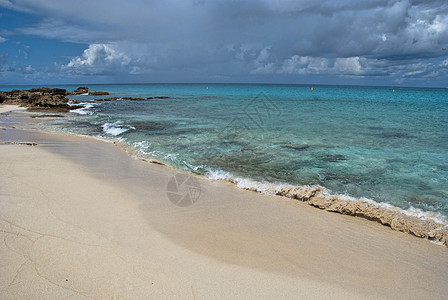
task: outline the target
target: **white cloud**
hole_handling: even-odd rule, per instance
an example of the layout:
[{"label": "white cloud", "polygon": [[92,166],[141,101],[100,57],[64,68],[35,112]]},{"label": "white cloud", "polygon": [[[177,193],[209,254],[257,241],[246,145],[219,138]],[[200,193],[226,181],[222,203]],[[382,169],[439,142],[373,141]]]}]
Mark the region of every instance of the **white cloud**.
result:
[{"label": "white cloud", "polygon": [[268,63],[261,65],[251,72],[253,74],[272,74],[276,73],[276,67],[275,63],[271,62],[272,63]]},{"label": "white cloud", "polygon": [[265,62],[265,64],[256,68],[252,73],[265,74],[323,74],[346,75],[364,75],[362,74],[368,70],[362,67],[359,57],[337,58],[333,60],[323,57],[315,57],[294,55],[281,63],[269,62]]},{"label": "white cloud", "polygon": [[259,52],[258,58],[257,56],[256,61],[256,62],[261,63],[267,61],[270,55],[270,51],[272,47],[273,46],[269,46],[264,48]]},{"label": "white cloud", "polygon": [[309,74],[324,73],[328,70],[329,62],[327,58],[318,57],[304,56],[295,55],[290,58],[285,60],[282,65],[278,71],[278,73],[293,74]]},{"label": "white cloud", "polygon": [[30,35],[90,45],[85,51],[72,59],[61,69],[78,74],[147,74],[165,72],[175,77],[182,73],[187,81],[191,74],[201,74],[205,79],[214,76],[248,76],[256,74],[289,75],[325,74],[331,76],[377,77],[402,76],[424,76],[448,54],[441,50],[448,48],[448,2],[444,0],[413,1],[409,0],[368,0],[364,1],[348,0],[258,0],[236,1],[158,0],[149,1],[129,0],[125,4],[120,0],[101,1],[97,0],[63,1],[45,0],[0,0],[0,6],[38,15],[38,22],[14,29],[14,33]]},{"label": "white cloud", "polygon": [[124,67],[128,66],[131,61],[131,59],[125,54],[116,50],[113,45],[109,44],[91,44],[88,49],[84,50],[83,55],[79,57],[72,58],[68,64],[65,67],[66,70],[71,70],[77,73],[89,73],[98,74],[102,73],[106,71],[110,71],[114,69],[119,70]]},{"label": "white cloud", "polygon": [[351,57],[347,58],[337,58],[335,61],[334,65],[333,70],[335,73],[346,74],[359,74],[362,72],[362,68],[359,61],[359,57]]},{"label": "white cloud", "polygon": [[198,44],[215,46],[219,44],[260,43],[262,48],[272,44],[283,50],[272,49],[271,56],[291,49],[287,56],[276,58],[280,59],[297,54],[304,56],[324,56],[329,54],[333,57],[346,57],[372,55],[380,57],[413,54],[435,54],[436,49],[435,45],[448,44],[448,5],[446,1],[432,0],[412,3],[407,0],[380,0],[358,1],[351,0],[337,1],[330,0],[300,1],[248,0],[236,6],[232,1],[208,1],[201,4],[196,1],[157,0],[145,2],[138,0],[128,0],[124,6],[120,0],[101,1],[81,0],[77,1],[27,0],[17,0],[12,4],[5,0],[0,0],[20,10],[34,10],[44,16],[40,22],[21,29],[23,33],[89,44],[117,42],[127,40],[136,40],[157,45],[171,45],[178,48]]},{"label": "white cloud", "polygon": [[7,39],[4,38],[0,36],[0,43],[2,43],[6,41]]}]

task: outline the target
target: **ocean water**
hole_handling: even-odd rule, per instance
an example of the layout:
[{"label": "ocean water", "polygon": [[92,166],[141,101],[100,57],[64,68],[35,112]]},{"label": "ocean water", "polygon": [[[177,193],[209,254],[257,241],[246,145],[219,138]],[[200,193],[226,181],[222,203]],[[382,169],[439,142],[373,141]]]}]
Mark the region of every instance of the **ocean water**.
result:
[{"label": "ocean water", "polygon": [[[214,179],[223,179],[245,184],[287,184],[295,186],[312,185],[323,186],[333,193],[366,198],[382,203],[387,203],[406,210],[411,209],[434,212],[442,216],[448,216],[448,89],[328,86],[273,85],[164,84],[156,85],[89,85],[91,91],[107,91],[111,96],[69,96],[87,107],[73,111],[62,119],[49,120],[42,124],[48,129],[120,140],[131,153],[149,159],[155,159],[176,168],[204,175]],[[168,99],[98,101],[94,99],[113,97],[150,97],[167,95]],[[69,90],[75,90],[75,86],[65,86]]]}]

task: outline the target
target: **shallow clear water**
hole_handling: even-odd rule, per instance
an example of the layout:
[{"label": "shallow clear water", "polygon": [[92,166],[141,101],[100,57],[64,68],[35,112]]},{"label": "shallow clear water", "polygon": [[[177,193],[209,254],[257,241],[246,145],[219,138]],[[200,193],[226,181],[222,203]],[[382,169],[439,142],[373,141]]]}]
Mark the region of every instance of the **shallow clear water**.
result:
[{"label": "shallow clear water", "polygon": [[[386,202],[404,209],[413,207],[448,215],[448,89],[400,89],[369,87],[312,86],[273,85],[209,85],[207,90],[205,85],[115,85],[91,86],[89,90],[109,91],[111,96],[71,96],[78,101],[89,103],[90,108],[70,113],[66,119],[53,121],[45,125],[54,129],[109,138],[120,138],[137,155],[156,159],[175,167],[217,178],[242,177],[264,182],[285,183],[296,185],[319,184],[334,192]],[[171,98],[140,101],[121,100],[108,102],[96,102],[93,98],[126,97],[167,96]],[[63,87],[72,90],[77,87]]]}]

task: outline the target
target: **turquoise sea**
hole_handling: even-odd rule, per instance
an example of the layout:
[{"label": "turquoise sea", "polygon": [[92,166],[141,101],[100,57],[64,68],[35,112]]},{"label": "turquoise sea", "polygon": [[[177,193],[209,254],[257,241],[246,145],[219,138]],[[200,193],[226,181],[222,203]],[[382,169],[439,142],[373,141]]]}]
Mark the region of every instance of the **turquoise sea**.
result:
[{"label": "turquoise sea", "polygon": [[[391,204],[405,210],[427,211],[448,217],[448,89],[329,86],[275,85],[189,84],[155,84],[151,85],[87,85],[91,91],[107,91],[111,96],[69,96],[87,107],[73,111],[64,118],[50,120],[43,125],[48,129],[112,139],[120,139],[133,154],[150,159],[155,159],[171,166],[213,178],[233,181],[242,186],[264,184],[319,185],[334,193],[367,198],[378,202]],[[167,95],[168,99],[94,101],[99,98],[120,97],[150,97]],[[78,86],[57,86],[73,91]],[[23,87],[1,87],[5,90]]]}]

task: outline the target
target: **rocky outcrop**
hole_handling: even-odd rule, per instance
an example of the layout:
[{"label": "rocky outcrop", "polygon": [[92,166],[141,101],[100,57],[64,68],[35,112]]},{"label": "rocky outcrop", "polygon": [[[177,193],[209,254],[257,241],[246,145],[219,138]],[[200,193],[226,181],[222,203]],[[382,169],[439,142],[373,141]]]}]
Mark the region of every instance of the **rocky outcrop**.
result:
[{"label": "rocky outcrop", "polygon": [[68,91],[64,89],[56,88],[50,88],[42,87],[40,88],[30,89],[29,92],[34,93],[48,94],[55,95],[64,95],[62,96],[68,95]]},{"label": "rocky outcrop", "polygon": [[32,109],[46,109],[63,111],[67,111],[71,108],[68,104],[68,98],[64,97],[69,93],[65,89],[53,88],[46,88],[42,87],[44,88],[39,88],[27,90],[15,90],[4,92],[0,92],[0,103],[19,105],[25,107]]},{"label": "rocky outcrop", "polygon": [[37,94],[32,94],[29,99],[28,103],[28,107],[37,109],[42,108],[66,110],[69,110],[70,106],[67,104],[68,100],[65,96],[61,95],[51,95],[45,94],[41,95]]},{"label": "rocky outcrop", "polygon": [[146,100],[142,98],[127,97],[122,97],[123,100],[128,100],[139,101]]},{"label": "rocky outcrop", "polygon": [[80,87],[78,88],[69,94],[74,95],[79,95],[89,93],[89,88],[87,87]]}]

